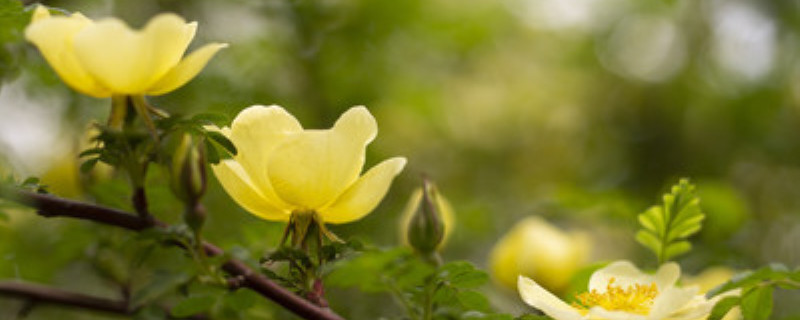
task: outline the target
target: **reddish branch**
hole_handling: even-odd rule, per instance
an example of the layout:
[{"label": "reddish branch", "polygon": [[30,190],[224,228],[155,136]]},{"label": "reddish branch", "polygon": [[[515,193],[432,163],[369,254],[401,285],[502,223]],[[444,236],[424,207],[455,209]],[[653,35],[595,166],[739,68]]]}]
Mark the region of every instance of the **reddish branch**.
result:
[{"label": "reddish branch", "polygon": [[0,295],[8,295],[16,297],[21,297],[33,302],[43,302],[76,307],[125,315],[131,314],[126,301],[108,299],[91,296],[33,284],[17,282],[0,282]]},{"label": "reddish branch", "polygon": [[[141,218],[135,214],[115,209],[61,198],[50,195],[14,189],[10,190],[0,190],[0,197],[24,204],[37,209],[38,214],[45,217],[69,217],[92,221],[136,231],[156,226],[161,227],[167,227],[166,223],[153,219]],[[326,308],[322,308],[298,296],[273,282],[251,268],[243,262],[235,259],[230,259],[222,265],[223,270],[235,277],[241,279],[240,285],[251,289],[298,315],[307,319],[334,320],[343,320],[343,318]],[[205,242],[203,246],[207,253],[211,256],[223,255],[224,251],[215,245]]]}]

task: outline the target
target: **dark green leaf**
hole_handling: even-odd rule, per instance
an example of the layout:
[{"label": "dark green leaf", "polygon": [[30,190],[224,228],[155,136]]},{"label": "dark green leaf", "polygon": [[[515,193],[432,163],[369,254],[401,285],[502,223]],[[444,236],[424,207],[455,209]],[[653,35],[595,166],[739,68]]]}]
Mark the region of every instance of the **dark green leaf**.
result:
[{"label": "dark green leaf", "polygon": [[204,143],[206,147],[206,158],[209,163],[213,164],[217,164],[221,161],[220,156],[214,145],[209,141],[211,140],[204,140]]},{"label": "dark green leaf", "polygon": [[720,320],[734,307],[740,304],[740,298],[737,296],[730,296],[732,297],[727,297],[717,302],[711,312],[707,320]]},{"label": "dark green leaf", "polygon": [[201,113],[191,117],[191,121],[196,123],[205,124],[213,124],[220,125],[228,122],[229,119],[226,115],[217,113]]},{"label": "dark green leaf", "polygon": [[237,155],[237,150],[233,143],[226,137],[220,133],[216,131],[207,131],[206,136],[221,146],[232,155]]},{"label": "dark green leaf", "polygon": [[773,292],[774,288],[770,286],[760,286],[744,293],[741,299],[741,308],[744,318],[750,320],[762,320],[769,319],[772,311],[773,303]]},{"label": "dark green leaf", "polygon": [[132,296],[132,306],[140,306],[145,305],[167,293],[175,289],[179,286],[185,283],[190,279],[189,275],[182,273],[175,274],[173,273],[161,271],[156,271],[150,278],[148,282],[142,287],[135,290]]},{"label": "dark green leaf", "polygon": [[208,295],[202,295],[200,296],[194,296],[184,299],[171,309],[172,316],[179,317],[186,317],[202,313],[207,311],[211,309],[216,301],[216,297]]},{"label": "dark green leaf", "polygon": [[98,158],[93,158],[85,161],[81,164],[80,168],[80,172],[84,173],[88,173],[89,172],[93,169],[100,159]]}]

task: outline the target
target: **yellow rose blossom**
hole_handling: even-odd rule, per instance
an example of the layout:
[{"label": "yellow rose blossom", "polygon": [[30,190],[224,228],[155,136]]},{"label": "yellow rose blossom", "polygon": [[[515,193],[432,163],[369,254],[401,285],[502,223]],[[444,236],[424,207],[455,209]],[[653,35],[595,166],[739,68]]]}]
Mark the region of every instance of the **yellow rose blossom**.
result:
[{"label": "yellow rose blossom", "polygon": [[33,14],[32,20],[25,30],[25,37],[38,48],[46,60],[64,82],[81,93],[100,98],[116,95],[161,95],[179,88],[197,75],[218,50],[228,45],[219,43],[208,44],[183,57],[184,53],[195,34],[197,22],[186,23],[184,19],[174,14],[160,14],[152,18],[142,30],[131,30],[121,19],[107,18],[96,21],[87,18],[80,13],[74,13],[68,16],[52,16],[44,6],[38,6]]},{"label": "yellow rose blossom", "polygon": [[574,273],[578,271],[588,260],[590,251],[590,246],[587,235],[580,232],[565,232],[550,224],[542,218],[533,216],[526,218],[517,223],[510,231],[497,242],[491,251],[489,267],[493,280],[497,283],[512,290],[516,289],[517,279],[520,274],[535,279],[549,290],[560,293],[566,289]]},{"label": "yellow rose blossom", "polygon": [[588,291],[577,296],[577,301],[571,305],[561,300],[532,280],[523,276],[518,278],[518,291],[525,302],[557,320],[693,320],[706,318],[721,295],[709,300],[699,293],[699,288],[695,286],[682,288],[675,285],[680,276],[680,267],[672,262],[664,264],[652,275],[643,273],[628,261],[617,261],[593,273],[590,279]]},{"label": "yellow rose blossom", "polygon": [[294,214],[312,214],[322,223],[345,223],[360,219],[376,207],[387,192],[393,179],[405,166],[406,158],[396,157],[383,161],[359,177],[365,161],[365,148],[377,135],[377,123],[365,107],[354,107],[343,114],[331,129],[323,130],[303,129],[295,118],[279,106],[251,106],[238,114],[230,128],[221,128],[221,132],[233,142],[238,151],[236,156],[211,167],[226,191],[238,204],[251,213],[266,220],[279,221],[289,221]]}]

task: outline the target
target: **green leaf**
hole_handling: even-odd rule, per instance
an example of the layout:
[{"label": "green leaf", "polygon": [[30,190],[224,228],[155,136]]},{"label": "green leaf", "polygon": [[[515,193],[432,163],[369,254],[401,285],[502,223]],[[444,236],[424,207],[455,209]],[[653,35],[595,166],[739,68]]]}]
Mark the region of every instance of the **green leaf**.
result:
[{"label": "green leaf", "polygon": [[194,122],[204,124],[213,124],[217,125],[227,123],[229,122],[229,117],[223,114],[217,113],[201,113],[195,115],[191,117],[191,121]]},{"label": "green leaf", "polygon": [[211,309],[214,305],[216,301],[216,297],[208,295],[202,295],[198,296],[193,296],[185,299],[180,302],[172,308],[170,312],[172,316],[179,317],[186,317],[202,313],[207,311]]},{"label": "green leaf", "polygon": [[206,131],[206,136],[213,141],[218,144],[231,154],[236,156],[237,150],[234,144],[226,137],[222,134],[216,131]]},{"label": "green leaf", "polygon": [[239,310],[240,311],[248,309],[255,305],[259,299],[259,295],[254,292],[250,290],[244,289],[240,289],[226,295],[225,296],[223,302],[228,306],[235,310]]},{"label": "green leaf", "polygon": [[744,318],[750,320],[762,320],[769,319],[772,311],[773,303],[773,292],[774,288],[770,286],[761,286],[747,292],[741,297],[741,308]]},{"label": "green leaf", "polygon": [[700,231],[705,215],[699,207],[700,200],[695,194],[695,186],[690,183],[688,179],[682,179],[671,188],[671,192],[663,196],[663,205],[649,208],[638,216],[638,220],[642,228],[636,233],[636,240],[655,254],[661,263],[690,251],[691,245],[686,239]]},{"label": "green leaf", "polygon": [[175,289],[179,286],[187,282],[190,278],[188,274],[182,273],[175,274],[173,273],[157,270],[150,278],[148,282],[142,287],[134,291],[132,298],[132,306],[140,306],[145,305],[153,301]]},{"label": "green leaf", "polygon": [[791,289],[800,289],[800,281],[798,281],[798,273],[800,273],[800,269],[793,271],[788,270],[784,265],[778,264],[771,264],[754,271],[745,271],[735,275],[727,282],[711,290],[707,293],[707,297],[712,297],[724,292],[735,289],[748,289],[760,285],[774,285]]},{"label": "green leaf", "polygon": [[521,316],[515,319],[516,320],[550,320],[551,318],[544,315],[538,315],[528,314],[524,314],[526,315],[521,315]]},{"label": "green leaf", "polygon": [[487,312],[491,310],[489,302],[487,298],[480,293],[476,291],[472,290],[461,290],[456,293],[457,298],[460,303],[467,309],[480,311]]},{"label": "green leaf", "polygon": [[101,159],[97,158],[93,158],[85,161],[80,165],[80,172],[83,173],[87,173],[91,171],[99,161]]},{"label": "green leaf", "polygon": [[731,309],[739,304],[741,300],[738,296],[730,296],[732,297],[727,297],[717,302],[713,308],[707,320],[721,320]]},{"label": "green leaf", "polygon": [[457,261],[446,264],[440,270],[439,277],[450,285],[457,288],[472,288],[483,285],[488,282],[488,275],[484,272],[474,267],[471,263],[463,261]]}]

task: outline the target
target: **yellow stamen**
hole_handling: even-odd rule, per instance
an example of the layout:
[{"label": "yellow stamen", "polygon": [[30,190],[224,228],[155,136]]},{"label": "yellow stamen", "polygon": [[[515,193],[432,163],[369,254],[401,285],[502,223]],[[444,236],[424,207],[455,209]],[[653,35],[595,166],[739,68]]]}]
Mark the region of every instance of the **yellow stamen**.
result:
[{"label": "yellow stamen", "polygon": [[612,277],[609,281],[605,292],[601,293],[596,290],[592,290],[589,292],[582,293],[576,296],[577,301],[572,305],[585,313],[592,307],[599,306],[609,311],[623,311],[643,315],[649,314],[654,299],[658,294],[658,289],[655,283],[648,285],[637,284],[631,285],[624,289],[620,286],[613,285],[616,279]]}]

